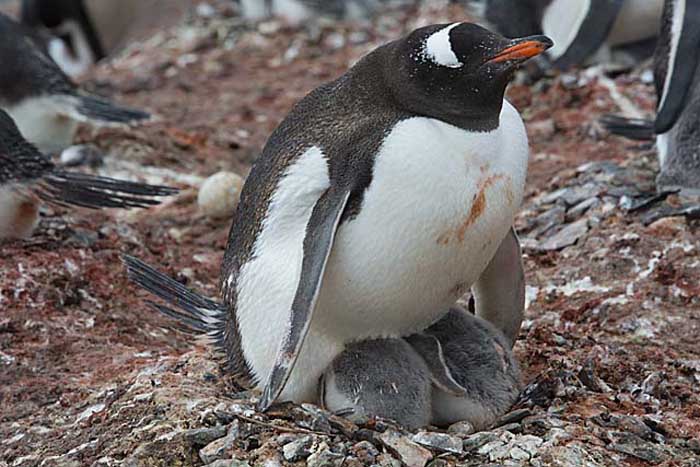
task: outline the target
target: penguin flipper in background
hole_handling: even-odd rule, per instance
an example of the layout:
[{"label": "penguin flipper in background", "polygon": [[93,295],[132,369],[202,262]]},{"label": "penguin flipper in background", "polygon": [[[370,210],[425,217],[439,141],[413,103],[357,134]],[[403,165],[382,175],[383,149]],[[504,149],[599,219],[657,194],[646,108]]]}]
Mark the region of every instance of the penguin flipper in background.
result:
[{"label": "penguin flipper in background", "polygon": [[654,125],[654,121],[650,119],[642,119],[628,118],[616,115],[605,115],[599,119],[600,124],[610,133],[619,136],[629,139],[639,141],[653,141],[655,137]]},{"label": "penguin flipper in background", "polygon": [[310,325],[317,298],[320,291],[326,264],[331,252],[336,231],[351,194],[351,188],[331,186],[316,202],[307,225],[303,246],[303,259],[301,267],[301,273],[292,305],[289,329],[281,344],[258,406],[259,410],[266,410],[281,393],[293,369]]},{"label": "penguin flipper in background", "polygon": [[[562,15],[556,8],[560,5],[564,8],[573,8],[576,2],[564,2],[559,0],[553,2],[545,11],[543,22],[543,30],[545,34],[555,38],[555,46],[550,50],[549,55],[556,67],[563,70],[583,63],[595,53],[605,41],[614,24],[625,0],[590,0],[586,11],[579,11],[578,25],[562,21]],[[558,43],[557,39],[562,36],[551,29],[564,26],[568,31],[560,31],[569,38]],[[581,7],[585,7],[584,2],[581,2]]]},{"label": "penguin flipper in background", "polygon": [[675,0],[667,0],[665,5],[664,18],[666,18],[662,27],[662,36],[670,38],[670,43],[662,45],[660,40],[655,59],[655,77],[659,102],[654,127],[656,134],[662,134],[668,132],[676,123],[687,103],[688,95],[694,80],[699,59],[700,39],[700,5],[697,1]]}]

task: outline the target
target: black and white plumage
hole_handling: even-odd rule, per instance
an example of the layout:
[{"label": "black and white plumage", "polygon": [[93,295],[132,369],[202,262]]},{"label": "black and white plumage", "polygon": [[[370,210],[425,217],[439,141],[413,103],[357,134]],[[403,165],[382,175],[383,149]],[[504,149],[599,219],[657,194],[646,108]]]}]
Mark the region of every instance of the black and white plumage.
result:
[{"label": "black and white plumage", "polygon": [[50,32],[52,36],[41,42],[47,53],[61,68],[68,75],[74,77],[82,74],[98,61],[113,55],[128,45],[131,41],[140,39],[150,30],[170,24],[191,7],[191,3],[186,0],[167,0],[167,12],[163,12],[164,2],[160,0],[22,0],[20,19],[22,23],[36,31],[43,30]]},{"label": "black and white plumage", "polygon": [[635,140],[656,140],[661,171],[657,178],[657,189],[661,191],[679,189],[688,194],[696,194],[700,189],[700,159],[697,154],[700,147],[700,135],[697,130],[700,120],[700,3],[687,0],[666,0],[661,31],[654,59],[654,72],[657,101],[656,117],[652,120],[629,119],[617,116],[608,116],[602,119],[603,124],[610,132]]},{"label": "black and white plumage", "polygon": [[358,421],[371,416],[392,419],[410,429],[431,425],[444,426],[460,421],[467,421],[477,430],[485,429],[499,419],[516,401],[521,389],[519,369],[508,342],[503,333],[490,323],[455,306],[439,321],[421,333],[402,339],[377,339],[351,343],[331,364],[323,376],[320,391],[321,405],[332,411],[352,410],[350,419]]},{"label": "black and white plumage", "polygon": [[[547,53],[547,57],[553,66],[560,69],[583,65],[589,61],[609,61],[612,49],[629,47],[650,41],[657,35],[659,22],[664,0],[583,0],[579,1],[561,0],[485,0],[484,16],[487,21],[503,34],[509,37],[516,37],[528,34],[545,34],[553,39],[555,45]],[[653,51],[652,47],[642,47],[641,51]]]},{"label": "black and white plumage", "polygon": [[26,139],[36,145],[44,152],[50,152],[62,150],[71,144],[79,122],[85,122],[98,125],[120,125],[147,120],[151,116],[145,112],[118,105],[106,99],[91,95],[83,91],[64,74],[52,59],[45,54],[37,43],[33,33],[6,16],[0,14],[0,61],[3,65],[0,69],[0,107],[10,114]]},{"label": "black and white plumage", "polygon": [[[437,320],[479,279],[506,238],[522,199],[529,151],[524,126],[518,113],[503,97],[518,65],[550,48],[551,40],[542,36],[508,40],[469,22],[427,26],[371,52],[341,78],[320,87],[299,102],[272,135],[246,181],[234,219],[222,268],[222,292],[226,313],[205,313],[230,361],[234,359],[239,377],[264,390],[259,406],[265,410],[274,400],[315,401],[317,380],[348,342],[379,337],[398,337],[418,332]],[[485,306],[478,312],[491,316],[511,310],[487,310]],[[163,276],[153,287],[165,284]],[[499,304],[497,298],[483,303]]]},{"label": "black and white plumage", "polygon": [[38,222],[39,204],[40,200],[61,205],[69,205],[87,208],[124,208],[147,207],[160,203],[155,197],[174,195],[178,190],[170,188],[130,182],[72,172],[64,171],[56,167],[51,160],[23,138],[17,127],[8,114],[0,109],[0,238],[21,238],[29,236]]}]

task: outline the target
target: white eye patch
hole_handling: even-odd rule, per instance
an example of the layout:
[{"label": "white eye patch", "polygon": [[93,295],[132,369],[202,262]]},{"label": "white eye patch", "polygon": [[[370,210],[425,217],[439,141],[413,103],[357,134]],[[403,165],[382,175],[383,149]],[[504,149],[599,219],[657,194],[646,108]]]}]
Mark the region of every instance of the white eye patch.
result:
[{"label": "white eye patch", "polygon": [[428,59],[438,65],[450,68],[459,68],[464,66],[453,51],[450,39],[450,31],[462,23],[455,23],[434,33],[426,39],[424,44],[423,55]]}]

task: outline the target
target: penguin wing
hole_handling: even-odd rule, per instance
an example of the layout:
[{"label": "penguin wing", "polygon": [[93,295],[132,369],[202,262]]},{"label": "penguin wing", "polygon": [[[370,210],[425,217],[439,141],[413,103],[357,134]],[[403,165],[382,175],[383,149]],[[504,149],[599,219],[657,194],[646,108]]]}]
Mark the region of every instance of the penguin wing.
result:
[{"label": "penguin wing", "polygon": [[427,366],[430,372],[433,384],[448,393],[458,397],[466,396],[467,390],[455,380],[449,368],[445,359],[441,343],[436,337],[426,333],[419,333],[410,336],[405,339],[423,359]]},{"label": "penguin wing", "polygon": [[665,69],[661,91],[654,128],[657,134],[662,134],[667,132],[674,126],[685,106],[688,94],[694,80],[698,64],[700,43],[700,3],[691,1],[673,1],[667,0],[664,13],[665,21],[671,21],[670,28],[664,27],[662,31],[665,37],[660,38],[658,48],[662,48],[662,42],[670,41],[669,47],[663,47],[666,54]]},{"label": "penguin wing", "polygon": [[50,172],[55,168],[53,163],[35,147],[24,139],[11,117],[0,108],[0,185],[19,182],[18,183],[35,180]]},{"label": "penguin wing", "polygon": [[558,68],[562,70],[581,64],[596,52],[605,41],[615,22],[625,0],[590,0],[590,4],[585,17],[581,23],[572,41],[568,46],[563,54],[554,61],[554,65]]},{"label": "penguin wing", "polygon": [[288,332],[283,339],[262,396],[258,404],[260,410],[266,410],[281,393],[293,369],[310,325],[318,294],[320,290],[325,269],[333,244],[337,229],[351,193],[351,189],[332,186],[323,193],[314,206],[307,224],[303,244],[303,257],[300,276],[292,304]]}]

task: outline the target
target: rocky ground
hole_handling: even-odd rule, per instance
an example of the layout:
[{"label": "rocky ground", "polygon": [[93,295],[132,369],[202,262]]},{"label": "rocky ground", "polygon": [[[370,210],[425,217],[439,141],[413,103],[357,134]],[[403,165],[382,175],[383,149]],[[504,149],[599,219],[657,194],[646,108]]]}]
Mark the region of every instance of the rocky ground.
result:
[{"label": "rocky ground", "polygon": [[512,86],[509,96],[527,122],[532,148],[526,202],[516,222],[525,247],[528,293],[527,318],[515,348],[527,387],[517,407],[490,431],[474,434],[464,425],[409,433],[387,421],[373,419],[360,427],[310,405],[281,405],[265,415],[254,412],[251,395],[239,391],[206,348],[167,327],[167,321],[146,309],[142,293],[128,283],[118,257],[123,253],[135,254],[196,289],[214,296],[229,222],[209,220],[196,211],[196,188],[205,177],[225,168],[245,175],[269,134],[295,102],[317,85],[338,76],[367,51],[419,25],[464,17],[460,8],[434,7],[388,13],[367,24],[310,25],[296,30],[273,21],[248,26],[231,15],[224,3],[201,9],[182,26],[156,35],[84,78],[86,88],[159,114],[158,122],[133,129],[82,129],[80,140],[94,144],[107,154],[97,172],[177,185],[184,192],[156,209],[129,213],[46,210],[39,233],[30,240],[0,245],[0,466],[285,466],[478,466],[700,466],[700,331],[698,234],[694,214],[676,195],[654,200],[655,151],[606,135],[596,122],[600,115],[623,108],[650,111],[654,102],[648,74],[641,71],[610,78],[595,69]]}]

